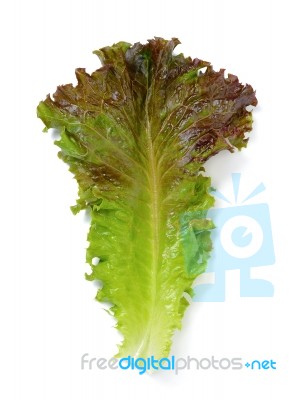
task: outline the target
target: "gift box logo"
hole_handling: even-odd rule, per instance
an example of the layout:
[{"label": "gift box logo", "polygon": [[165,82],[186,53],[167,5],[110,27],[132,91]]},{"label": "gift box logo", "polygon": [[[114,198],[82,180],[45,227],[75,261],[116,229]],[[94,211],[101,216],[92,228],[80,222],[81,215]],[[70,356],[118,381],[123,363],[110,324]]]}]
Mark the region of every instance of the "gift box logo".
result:
[{"label": "gift box logo", "polygon": [[[269,209],[268,204],[253,204],[245,205],[246,202],[265,190],[264,186],[261,182],[239,205],[238,196],[241,174],[235,172],[232,177],[234,196],[234,205],[222,208],[216,208],[212,209],[208,212],[207,216],[213,220],[216,227],[211,234],[214,247],[206,272],[214,272],[214,284],[196,284],[194,288],[196,294],[193,301],[207,301],[220,302],[225,301],[225,274],[227,270],[240,270],[240,297],[272,297],[274,292],[272,283],[263,279],[251,279],[251,268],[265,266],[274,264],[275,260]],[[223,200],[227,203],[232,204],[222,193],[215,191],[213,195]]]}]

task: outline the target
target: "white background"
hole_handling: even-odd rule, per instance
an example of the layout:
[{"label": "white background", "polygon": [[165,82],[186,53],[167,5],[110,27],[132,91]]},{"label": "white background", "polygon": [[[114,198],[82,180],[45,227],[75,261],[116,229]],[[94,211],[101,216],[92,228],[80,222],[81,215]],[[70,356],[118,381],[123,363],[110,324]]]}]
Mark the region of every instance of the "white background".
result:
[{"label": "white background", "polygon": [[[108,398],[135,399],[188,397],[202,400],[292,399],[292,310],[292,202],[288,191],[292,181],[292,64],[290,59],[292,27],[289,1],[223,0],[137,1],[49,0],[14,0],[0,5],[1,55],[0,59],[1,165],[1,263],[0,267],[1,335],[1,374],[0,397],[6,400],[101,399]],[[248,148],[238,155],[222,154],[208,162],[207,171],[213,178],[213,184],[227,194],[231,193],[230,172],[242,172],[244,196],[262,180],[268,189],[254,201],[269,202],[277,261],[274,266],[261,268],[252,274],[271,280],[275,287],[274,299],[239,298],[239,271],[227,272],[227,300],[223,303],[193,303],[185,317],[182,332],[175,336],[172,352],[175,356],[215,357],[272,358],[277,362],[277,371],[183,371],[177,376],[169,372],[140,376],[135,371],[81,371],[80,362],[81,354],[88,353],[94,357],[111,357],[115,352],[119,337],[113,328],[114,322],[94,299],[96,286],[84,280],[87,224],[84,214],[74,218],[69,209],[76,197],[77,188],[65,165],[56,156],[57,150],[50,135],[42,133],[42,122],[36,118],[35,109],[39,101],[60,84],[75,82],[74,68],[85,67],[91,72],[99,66],[97,57],[90,53],[95,49],[123,40],[131,42],[144,41],[154,36],[177,37],[183,42],[179,49],[188,55],[213,62],[216,70],[222,66],[256,88],[259,105],[254,115],[255,125]]]}]

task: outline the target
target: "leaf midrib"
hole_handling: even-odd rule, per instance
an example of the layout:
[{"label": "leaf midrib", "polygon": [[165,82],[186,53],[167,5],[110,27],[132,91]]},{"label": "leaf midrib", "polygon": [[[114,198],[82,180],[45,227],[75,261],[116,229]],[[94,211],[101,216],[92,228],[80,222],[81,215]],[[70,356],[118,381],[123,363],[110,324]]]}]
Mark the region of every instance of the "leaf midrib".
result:
[{"label": "leaf midrib", "polygon": [[150,272],[151,276],[150,299],[151,299],[150,306],[150,313],[145,332],[140,345],[135,354],[138,356],[149,353],[148,348],[151,340],[152,329],[154,322],[158,291],[157,285],[158,279],[160,255],[160,208],[161,202],[160,183],[160,179],[158,167],[156,160],[156,154],[152,135],[152,131],[149,113],[149,104],[151,88],[149,88],[146,98],[145,110],[146,116],[146,124],[145,131],[147,148],[148,176],[148,181],[150,197],[150,214],[151,222],[150,220],[152,234],[151,241],[151,257]]}]

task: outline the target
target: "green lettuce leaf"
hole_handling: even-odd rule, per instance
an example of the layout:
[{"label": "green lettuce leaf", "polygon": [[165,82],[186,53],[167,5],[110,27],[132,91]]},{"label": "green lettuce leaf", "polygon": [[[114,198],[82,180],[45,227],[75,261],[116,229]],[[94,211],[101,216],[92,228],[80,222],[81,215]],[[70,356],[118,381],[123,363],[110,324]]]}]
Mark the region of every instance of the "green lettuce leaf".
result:
[{"label": "green lettuce leaf", "polygon": [[38,114],[47,128],[57,128],[62,138],[55,143],[60,147],[59,157],[69,166],[79,185],[79,197],[73,213],[89,208],[91,217],[86,258],[92,269],[91,275],[86,275],[86,279],[102,281],[102,286],[96,297],[98,301],[112,303],[111,312],[117,320],[117,327],[124,337],[117,356],[147,357],[152,355],[158,358],[169,355],[174,331],[180,328],[183,315],[193,293],[192,286],[195,278],[205,270],[211,248],[210,231],[214,225],[206,218],[207,210],[215,203],[210,191],[211,179],[202,175],[204,162],[222,150],[232,151],[246,147],[247,139],[244,134],[252,129],[252,117],[246,106],[258,104],[251,85],[242,85],[234,75],[224,76],[224,70],[214,71],[210,63],[197,59],[185,58],[182,54],[174,55],[173,50],[180,41],[155,38],[146,44],[121,42],[95,52],[102,62],[102,67],[90,75],[83,69],[76,69],[77,87],[70,84],[58,87],[52,98],[48,97],[38,105]]}]

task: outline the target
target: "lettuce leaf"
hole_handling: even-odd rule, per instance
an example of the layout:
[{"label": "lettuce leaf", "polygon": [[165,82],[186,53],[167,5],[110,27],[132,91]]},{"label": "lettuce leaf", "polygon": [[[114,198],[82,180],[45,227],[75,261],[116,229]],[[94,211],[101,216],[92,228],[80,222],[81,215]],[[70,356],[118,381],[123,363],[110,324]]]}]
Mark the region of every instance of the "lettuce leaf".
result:
[{"label": "lettuce leaf", "polygon": [[204,161],[223,150],[235,151],[247,146],[246,132],[252,129],[252,117],[246,106],[258,104],[251,85],[242,85],[234,75],[224,76],[224,70],[214,71],[210,63],[197,59],[185,58],[182,54],[174,55],[173,50],[180,43],[178,39],[166,40],[156,37],[145,44],[137,43],[133,45],[123,42],[95,51],[102,63],[102,67],[91,74],[80,68],[76,70],[77,86],[70,84],[59,86],[52,98],[48,97],[38,105],[38,114],[47,128],[57,128],[62,138],[55,143],[60,147],[59,157],[68,164],[79,185],[79,197],[73,213],[89,208],[91,217],[86,258],[92,269],[91,275],[86,275],[86,279],[102,281],[102,286],[96,297],[98,301],[111,303],[111,312],[117,320],[117,327],[124,337],[117,356],[147,357],[152,355],[159,358],[169,355],[174,331],[180,328],[183,315],[193,294],[192,285],[196,277],[204,271],[212,246],[209,232],[213,225],[206,217],[207,210],[215,203],[210,193],[211,179],[202,175]]}]

